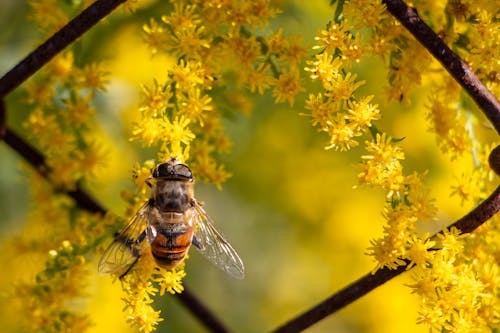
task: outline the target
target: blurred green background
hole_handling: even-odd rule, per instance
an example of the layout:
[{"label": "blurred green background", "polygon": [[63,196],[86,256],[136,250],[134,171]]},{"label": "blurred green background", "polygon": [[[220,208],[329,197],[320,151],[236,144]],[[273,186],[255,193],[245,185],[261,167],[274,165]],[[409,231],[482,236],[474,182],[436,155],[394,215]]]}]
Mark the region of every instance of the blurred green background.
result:
[{"label": "blurred green background", "polygon": [[[187,263],[185,284],[231,328],[238,332],[265,332],[274,328],[372,270],[375,264],[365,253],[370,241],[382,234],[384,193],[377,189],[354,188],[362,149],[357,147],[346,153],[323,150],[328,138],[314,129],[306,117],[300,116],[305,95],[298,99],[293,110],[283,105],[275,105],[271,95],[252,96],[253,107],[250,115],[237,115],[223,123],[234,144],[231,152],[222,160],[233,177],[219,190],[212,184],[197,183],[195,196],[206,203],[206,209],[243,259],[246,267],[246,278],[241,281],[231,279],[193,251]],[[123,216],[125,204],[120,197],[122,189],[135,190],[130,176],[134,163],[155,157],[155,153],[129,141],[133,119],[138,116],[139,87],[166,73],[166,60],[161,57],[152,58],[141,38],[141,27],[150,16],[159,17],[162,13],[162,1],[141,1],[139,10],[131,15],[121,9],[92,29],[80,42],[82,59],[89,62],[102,60],[110,73],[108,91],[99,95],[96,104],[98,124],[102,129],[101,141],[110,158],[89,185],[89,190],[113,213]],[[383,90],[386,85],[384,65],[380,59],[365,59],[355,70],[361,79],[368,81],[359,94],[373,94],[384,116],[377,126],[396,137],[405,137],[402,144],[406,154],[405,173],[429,171],[427,182],[440,209],[441,223],[446,224],[462,215],[466,208],[459,208],[456,200],[449,197],[453,174],[447,170],[460,168],[460,160],[451,164],[441,156],[425,122],[425,97],[428,88],[426,82],[413,93],[411,107],[385,101]],[[412,282],[406,273],[310,328],[306,332],[372,333],[427,332],[427,328],[416,324],[418,300],[405,285]],[[0,234],[2,242],[25,231],[22,224],[29,216],[29,184],[20,165],[22,159],[5,144],[0,144]],[[26,1],[0,0],[0,73],[4,73],[35,47],[42,40],[30,18]],[[88,332],[130,332],[123,315],[119,283],[112,284],[110,278],[98,276],[96,268],[92,275],[87,297],[79,306],[90,314],[95,324]],[[308,48],[312,47],[314,34],[325,25],[334,13],[326,1],[278,1],[284,12],[270,24],[275,28],[282,27],[285,34],[301,34]],[[158,332],[205,332],[204,327],[171,295],[158,297],[155,307],[161,309],[165,320],[159,324]],[[8,125],[22,133],[22,123],[30,112],[20,87],[7,97]],[[7,290],[12,281],[6,275],[1,280],[0,291]],[[0,323],[11,320],[0,315]],[[13,258],[0,258],[4,262]]]}]

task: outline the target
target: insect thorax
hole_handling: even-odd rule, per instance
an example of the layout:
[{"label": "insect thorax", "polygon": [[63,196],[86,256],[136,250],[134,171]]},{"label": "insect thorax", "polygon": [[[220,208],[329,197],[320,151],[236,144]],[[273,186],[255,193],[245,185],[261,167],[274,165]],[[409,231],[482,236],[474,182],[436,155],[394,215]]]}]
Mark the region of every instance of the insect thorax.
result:
[{"label": "insect thorax", "polygon": [[193,193],[192,182],[181,180],[166,180],[160,179],[155,182],[152,191],[152,197],[154,201],[154,205],[160,212],[176,212],[185,213],[192,205]]}]

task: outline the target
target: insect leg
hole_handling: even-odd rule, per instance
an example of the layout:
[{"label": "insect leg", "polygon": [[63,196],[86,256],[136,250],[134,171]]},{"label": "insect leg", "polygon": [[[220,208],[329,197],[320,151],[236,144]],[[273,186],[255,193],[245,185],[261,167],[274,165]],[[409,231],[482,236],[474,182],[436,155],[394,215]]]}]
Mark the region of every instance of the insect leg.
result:
[{"label": "insect leg", "polygon": [[204,249],[204,246],[196,236],[197,235],[193,235],[192,242],[193,245],[199,249],[202,250]]}]

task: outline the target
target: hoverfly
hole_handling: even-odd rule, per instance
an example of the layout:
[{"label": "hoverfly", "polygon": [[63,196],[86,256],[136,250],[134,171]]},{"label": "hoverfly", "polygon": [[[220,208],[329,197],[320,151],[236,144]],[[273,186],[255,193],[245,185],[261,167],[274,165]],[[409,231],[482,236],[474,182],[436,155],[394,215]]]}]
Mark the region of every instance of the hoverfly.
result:
[{"label": "hoverfly", "polygon": [[98,271],[103,274],[116,274],[121,273],[120,277],[125,276],[145,251],[150,250],[158,266],[167,269],[171,269],[183,261],[191,245],[195,246],[206,258],[218,267],[234,277],[240,279],[244,278],[244,264],[234,249],[216,229],[211,219],[200,204],[194,197],[193,187],[194,179],[190,169],[175,158],[170,158],[167,162],[158,164],[145,182],[151,187],[151,197],[138,211],[132,219],[115,237],[114,241],[105,251],[99,263]]}]

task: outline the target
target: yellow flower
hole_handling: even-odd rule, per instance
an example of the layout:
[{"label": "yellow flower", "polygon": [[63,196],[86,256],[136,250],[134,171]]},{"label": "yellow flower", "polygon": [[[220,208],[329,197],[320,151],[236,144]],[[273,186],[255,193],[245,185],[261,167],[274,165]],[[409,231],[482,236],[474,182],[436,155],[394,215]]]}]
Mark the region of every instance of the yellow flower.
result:
[{"label": "yellow flower", "polygon": [[67,14],[63,10],[60,6],[57,0],[40,0],[38,1],[30,1],[29,3],[32,9],[33,14],[32,14],[34,21],[38,23],[39,28],[47,34],[51,34],[54,33],[61,28],[67,23],[69,19]]},{"label": "yellow flower", "polygon": [[307,115],[312,117],[312,126],[319,126],[321,130],[326,130],[332,124],[334,119],[333,114],[340,108],[340,103],[333,102],[329,99],[324,98],[321,92],[316,95],[310,93],[309,96],[305,103],[305,109],[310,110],[311,114],[300,114],[303,115]]},{"label": "yellow flower", "polygon": [[282,52],[277,54],[280,60],[288,62],[290,66],[291,70],[296,70],[302,61],[305,57],[307,52],[303,44],[302,40],[302,36],[297,35],[295,36],[290,36],[287,45],[286,49]]},{"label": "yellow flower", "polygon": [[123,298],[127,305],[125,306],[124,311],[127,317],[127,322],[134,326],[138,327],[141,332],[149,333],[155,330],[159,322],[163,320],[160,316],[161,311],[156,311],[149,305],[153,300],[149,300],[145,302],[139,302],[134,298],[127,296]]},{"label": "yellow flower", "polygon": [[339,24],[332,22],[329,23],[327,30],[322,30],[317,34],[315,38],[316,44],[313,49],[323,50],[331,54],[334,54],[336,49],[343,46],[346,38],[349,38],[349,34],[348,32],[349,28],[345,21]]},{"label": "yellow flower", "polygon": [[347,40],[345,45],[341,47],[340,51],[342,55],[342,59],[345,67],[351,67],[355,63],[359,63],[364,53],[367,52],[365,48],[362,45],[360,41],[360,37],[359,33],[355,35],[354,34],[353,38]]},{"label": "yellow flower", "polygon": [[455,177],[456,185],[453,185],[451,195],[453,196],[457,196],[461,199],[461,203],[463,206],[465,202],[477,203],[483,195],[484,183],[482,178],[480,172],[474,170],[471,174],[462,173],[460,177]]},{"label": "yellow flower", "polygon": [[69,122],[78,127],[84,125],[89,118],[95,113],[95,108],[91,107],[90,102],[93,98],[92,94],[88,94],[87,96],[83,97],[78,94],[74,94],[68,99],[64,101],[66,106],[67,112],[64,113],[63,116],[68,118]]},{"label": "yellow flower", "polygon": [[155,166],[155,161],[153,160],[148,160],[146,161],[145,161],[143,166],[142,166],[138,163],[136,163],[132,171],[133,179],[135,184],[141,191],[144,195],[149,189],[149,188],[146,184],[146,180],[150,177]]},{"label": "yellow flower", "polygon": [[356,75],[349,72],[344,75],[338,75],[328,80],[323,80],[323,86],[327,93],[325,95],[335,100],[349,100],[357,89],[365,83],[365,81],[360,81],[356,82]]},{"label": "yellow flower", "polygon": [[160,50],[165,47],[168,37],[166,34],[164,29],[151,17],[149,24],[144,24],[142,28],[144,32],[144,37],[145,43],[150,47],[152,55],[156,54]]},{"label": "yellow flower", "polygon": [[346,17],[346,20],[353,23],[355,28],[365,27],[369,27],[376,28],[380,26],[380,22],[388,17],[385,6],[382,3],[365,0],[350,0],[344,4],[343,13]]},{"label": "yellow flower", "polygon": [[[249,7],[248,10],[243,10],[247,15],[250,14],[252,18],[249,23],[253,28],[255,26],[259,28],[262,28],[268,25],[268,19],[276,16],[281,10],[270,6],[271,0],[256,0],[247,2],[246,3]],[[239,2],[244,3],[246,2]]]},{"label": "yellow flower", "polygon": [[202,22],[199,16],[196,12],[197,6],[195,5],[186,4],[182,2],[173,2],[174,10],[170,12],[170,15],[166,16],[167,15],[162,16],[162,21],[173,28],[177,31],[182,30],[190,30],[199,26]]},{"label": "yellow flower", "polygon": [[205,71],[201,62],[197,61],[185,61],[182,58],[179,63],[173,66],[169,71],[170,80],[175,82],[175,88],[181,91],[190,91],[193,87],[198,86],[202,86],[209,89],[213,80],[213,77],[207,73]]},{"label": "yellow flower", "polygon": [[355,131],[355,124],[347,122],[346,117],[342,114],[337,113],[333,118],[333,121],[327,121],[327,126],[328,126],[326,130],[330,137],[329,145],[326,146],[325,149],[333,149],[341,151],[346,151],[353,147],[358,145],[358,142],[353,139],[357,134]]},{"label": "yellow flower", "polygon": [[161,297],[167,292],[171,294],[180,293],[185,289],[182,284],[182,280],[186,275],[184,268],[184,262],[182,264],[171,270],[159,269],[156,273],[153,279],[159,285],[160,289],[159,293]]},{"label": "yellow flower", "polygon": [[436,288],[437,286],[435,278],[422,266],[414,268],[412,272],[412,278],[416,283],[407,285],[412,289],[412,293],[415,293],[423,297],[428,300],[434,300],[436,297]]},{"label": "yellow flower", "polygon": [[109,73],[101,68],[102,66],[101,64],[93,63],[94,64],[87,65],[81,70],[78,76],[79,83],[81,84],[83,88],[89,88],[95,90],[99,90],[106,91],[106,85],[108,82],[106,79],[106,77]]},{"label": "yellow flower", "polygon": [[268,49],[268,52],[272,54],[282,54],[284,49],[285,50],[288,46],[288,42],[284,36],[283,37],[283,32],[282,28],[279,28],[277,32],[272,32],[270,36],[266,39],[266,45]]},{"label": "yellow flower", "polygon": [[430,190],[424,186],[423,181],[426,173],[419,175],[416,173],[414,173],[409,176],[405,177],[405,183],[407,187],[407,194],[406,199],[410,205],[416,216],[419,220],[424,221],[429,221],[434,220],[438,210],[435,204],[435,199],[430,196]]},{"label": "yellow flower", "polygon": [[386,239],[378,239],[370,241],[371,245],[367,250],[367,254],[373,257],[376,262],[376,265],[372,271],[373,274],[377,269],[386,267],[390,269],[396,269],[400,266],[405,265],[406,262],[400,257],[401,254],[395,248],[391,242]]},{"label": "yellow flower", "polygon": [[54,95],[53,87],[45,82],[36,82],[31,80],[27,82],[26,89],[28,96],[28,102],[32,104],[37,104],[40,106],[45,106],[50,104]]},{"label": "yellow flower", "polygon": [[242,72],[240,76],[241,80],[247,84],[249,88],[252,93],[257,90],[259,94],[263,95],[265,91],[269,88],[273,82],[273,78],[269,75],[270,65],[265,63],[259,63],[256,68],[249,69]]},{"label": "yellow flower", "polygon": [[407,252],[407,258],[411,261],[407,268],[409,269],[416,265],[417,266],[423,266],[432,260],[433,256],[433,252],[427,251],[434,246],[435,242],[428,239],[428,234],[421,237],[417,237],[413,236],[409,241],[409,248]]},{"label": "yellow flower", "polygon": [[456,254],[462,252],[464,245],[463,240],[466,235],[461,235],[461,232],[456,228],[454,227],[449,230],[445,230],[437,235],[437,244],[440,249],[440,255],[448,257],[453,259]]},{"label": "yellow flower", "polygon": [[184,115],[188,119],[194,122],[199,122],[202,127],[203,125],[203,120],[206,116],[206,112],[213,111],[212,98],[202,92],[199,88],[196,88],[190,91],[189,91],[187,95],[178,96],[178,101],[180,108],[179,113]]},{"label": "yellow flower", "polygon": [[247,37],[239,34],[234,36],[230,36],[227,40],[226,45],[227,51],[228,51],[235,55],[235,57],[243,66],[247,68],[251,68],[261,54],[261,44],[257,40],[256,36]]},{"label": "yellow flower", "polygon": [[106,161],[105,157],[106,155],[101,146],[95,141],[89,143],[85,150],[75,153],[78,164],[81,171],[85,176],[90,176],[94,175],[96,170],[104,165],[105,165]]},{"label": "yellow flower", "polygon": [[396,194],[402,194],[404,182],[404,178],[400,161],[404,159],[404,154],[401,148],[392,144],[392,139],[384,133],[382,135],[377,133],[375,141],[367,142],[366,150],[372,154],[362,156],[363,161],[362,165],[362,171],[358,176],[358,181],[362,184],[367,184],[380,186],[388,191],[387,197],[389,198]]},{"label": "yellow flower", "polygon": [[[437,134],[437,141],[442,151],[449,154],[452,159],[456,158],[457,155],[461,155],[468,150],[471,144],[466,128],[466,119],[455,106],[448,105],[446,101],[450,98],[443,93],[438,93],[430,96],[427,106],[429,110],[427,118],[430,123],[430,129]],[[443,87],[441,84],[432,90],[441,91]]]},{"label": "yellow flower", "polygon": [[143,85],[142,90],[143,100],[142,105],[139,110],[143,113],[143,117],[147,118],[150,117],[157,117],[163,114],[168,107],[172,107],[169,101],[172,96],[170,89],[167,85],[160,85],[157,80],[152,81],[154,86],[150,87]]},{"label": "yellow flower", "polygon": [[306,67],[304,71],[310,72],[310,78],[313,80],[319,79],[323,82],[326,82],[334,80],[340,75],[340,71],[342,64],[340,58],[336,57],[326,51],[321,54],[315,56],[316,60],[314,61],[309,61],[305,62],[312,67]]},{"label": "yellow flower", "polygon": [[178,57],[185,57],[189,59],[201,59],[203,56],[205,51],[210,48],[210,42],[206,39],[204,34],[205,28],[203,27],[193,27],[189,29],[184,29],[177,31],[174,36],[170,36],[168,43],[169,47],[174,51]]},{"label": "yellow flower", "polygon": [[74,59],[73,52],[69,51],[62,53],[54,58],[49,64],[49,69],[53,75],[59,79],[64,80],[71,75],[74,69]]},{"label": "yellow flower", "polygon": [[300,85],[300,80],[298,71],[294,71],[292,72],[282,72],[278,79],[274,80],[276,86],[272,93],[275,98],[275,103],[281,103],[288,100],[289,105],[293,107],[295,96],[299,93],[306,90]]},{"label": "yellow flower", "polygon": [[183,116],[180,117],[176,117],[171,123],[168,119],[165,119],[165,131],[164,144],[169,144],[171,149],[170,150],[171,155],[180,157],[184,155],[181,143],[188,147],[190,143],[195,137],[195,136],[188,126],[191,121]]},{"label": "yellow flower", "polygon": [[163,121],[159,118],[150,118],[142,120],[136,124],[134,129],[132,132],[133,137],[130,139],[131,141],[139,139],[142,141],[145,146],[150,146],[156,144],[162,140],[165,134],[165,125]]},{"label": "yellow flower", "polygon": [[347,112],[346,119],[351,123],[355,124],[356,130],[358,132],[362,132],[372,125],[373,121],[380,119],[380,111],[377,105],[370,104],[371,99],[372,101],[373,96],[367,96],[360,100],[347,100]]}]

